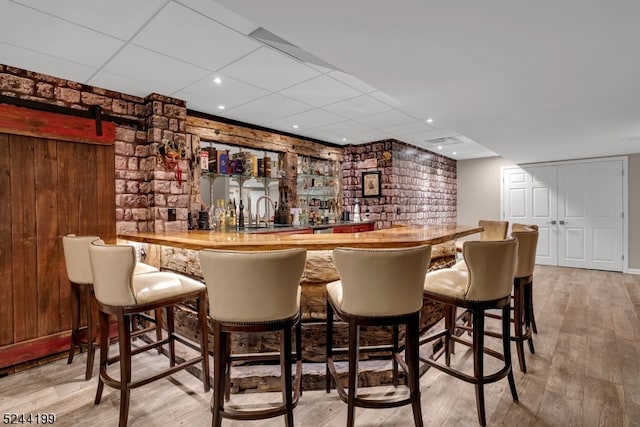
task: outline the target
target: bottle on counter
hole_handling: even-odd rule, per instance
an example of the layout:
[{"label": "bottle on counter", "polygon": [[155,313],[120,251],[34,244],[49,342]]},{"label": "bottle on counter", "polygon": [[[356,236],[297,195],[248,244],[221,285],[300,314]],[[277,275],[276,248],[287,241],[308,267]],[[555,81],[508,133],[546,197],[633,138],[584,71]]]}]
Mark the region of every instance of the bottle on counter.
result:
[{"label": "bottle on counter", "polygon": [[236,215],[234,205],[232,202],[232,199],[229,199],[228,207],[227,208],[226,217],[225,217],[227,229],[232,230],[236,228]]},{"label": "bottle on counter", "polygon": [[244,200],[240,199],[238,213],[237,219],[238,225],[238,229],[240,230],[244,229],[245,224],[244,223],[244,206],[243,201]]}]

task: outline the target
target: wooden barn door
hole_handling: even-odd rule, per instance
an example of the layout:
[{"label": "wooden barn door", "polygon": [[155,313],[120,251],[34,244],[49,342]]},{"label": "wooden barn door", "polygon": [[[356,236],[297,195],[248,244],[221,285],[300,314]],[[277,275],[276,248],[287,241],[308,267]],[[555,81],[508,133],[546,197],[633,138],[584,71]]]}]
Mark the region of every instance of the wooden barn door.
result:
[{"label": "wooden barn door", "polygon": [[0,133],[0,368],[61,351],[68,347],[71,322],[70,307],[70,287],[67,279],[61,241],[62,236],[69,233],[101,235],[105,240],[115,240],[115,196],[114,145],[87,143],[7,133]]}]

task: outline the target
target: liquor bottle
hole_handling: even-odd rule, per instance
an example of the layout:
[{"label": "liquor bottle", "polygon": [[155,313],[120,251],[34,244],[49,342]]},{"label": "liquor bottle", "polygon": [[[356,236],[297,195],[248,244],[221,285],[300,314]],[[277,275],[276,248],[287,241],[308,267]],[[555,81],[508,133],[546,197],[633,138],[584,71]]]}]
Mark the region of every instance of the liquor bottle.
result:
[{"label": "liquor bottle", "polygon": [[236,219],[234,206],[231,199],[229,199],[229,204],[228,202],[226,221],[227,219],[227,229],[233,230],[236,226]]},{"label": "liquor bottle", "polygon": [[241,197],[239,204],[238,215],[237,219],[238,223],[238,229],[240,230],[244,229],[244,206],[242,198]]},{"label": "liquor bottle", "polygon": [[217,220],[217,230],[221,232],[225,231],[226,224],[225,217],[224,200],[222,199],[218,199],[217,202],[216,214]]}]

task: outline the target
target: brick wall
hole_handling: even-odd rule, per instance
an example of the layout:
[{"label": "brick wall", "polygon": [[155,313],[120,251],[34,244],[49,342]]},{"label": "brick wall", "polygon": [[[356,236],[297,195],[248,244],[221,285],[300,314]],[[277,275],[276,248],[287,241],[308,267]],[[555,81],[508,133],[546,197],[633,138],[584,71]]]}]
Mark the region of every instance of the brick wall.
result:
[{"label": "brick wall", "polygon": [[[456,173],[456,161],[452,159],[392,139],[361,145],[350,145],[345,147],[343,167],[343,202],[345,210],[352,212],[355,199],[359,199],[363,220],[367,208],[370,212],[368,218],[376,222],[376,229],[389,228],[393,224],[417,224],[444,225],[456,223],[456,204],[457,196]],[[381,171],[381,198],[362,198],[362,174],[366,171]],[[371,161],[376,166],[368,166]]]},{"label": "brick wall", "polygon": [[[137,127],[116,125],[115,151],[116,181],[116,232],[141,231],[187,230],[187,213],[195,202],[199,189],[199,177],[195,182],[193,164],[197,158],[193,153],[199,153],[199,139],[193,147],[185,132],[186,106],[184,101],[153,94],[145,98],[128,95],[0,64],[0,94],[38,102],[85,110],[93,106],[100,106],[105,114],[115,115],[135,120],[141,124]],[[158,145],[164,139],[186,142],[188,149],[187,159],[180,162],[183,173],[182,186],[177,183],[174,171],[166,171],[156,154]],[[167,207],[175,207],[177,211],[177,222],[167,222]],[[192,191],[194,181],[196,188]]]}]

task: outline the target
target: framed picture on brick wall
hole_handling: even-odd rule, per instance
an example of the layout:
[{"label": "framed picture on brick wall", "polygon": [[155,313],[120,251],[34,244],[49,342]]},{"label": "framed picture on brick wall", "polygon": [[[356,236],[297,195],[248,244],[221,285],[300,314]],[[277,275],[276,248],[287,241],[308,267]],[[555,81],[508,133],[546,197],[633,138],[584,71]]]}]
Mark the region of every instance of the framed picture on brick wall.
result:
[{"label": "framed picture on brick wall", "polygon": [[362,198],[373,197],[381,197],[381,174],[378,170],[373,172],[362,172]]}]

